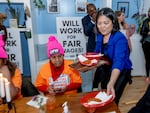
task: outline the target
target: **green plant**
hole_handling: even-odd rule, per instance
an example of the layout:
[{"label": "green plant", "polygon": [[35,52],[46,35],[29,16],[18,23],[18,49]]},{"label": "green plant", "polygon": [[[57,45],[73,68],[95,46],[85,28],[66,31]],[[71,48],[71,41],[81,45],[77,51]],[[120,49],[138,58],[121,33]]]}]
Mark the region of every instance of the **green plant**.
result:
[{"label": "green plant", "polygon": [[[140,10],[139,10],[141,5],[139,1],[140,0],[134,0],[135,4],[134,5],[136,6],[137,12],[134,14],[133,14],[131,18],[135,19],[136,22],[138,26],[137,32],[139,33],[141,29],[143,22],[146,18],[146,14],[140,13],[139,14]],[[142,6],[142,10],[144,7],[144,3]]]},{"label": "green plant", "polygon": [[18,8],[13,8],[9,3],[8,6],[9,7],[8,10],[10,13],[12,17],[12,18],[19,19],[20,15],[20,12]]},{"label": "green plant", "polygon": [[45,9],[45,5],[44,5],[42,0],[33,0],[34,5],[35,3],[35,7],[37,7],[39,9]]},{"label": "green plant", "polygon": [[10,16],[14,19],[17,19],[17,23],[19,24],[19,22],[21,11],[17,8],[12,7],[11,4],[10,0],[7,0],[8,5],[8,9],[6,10],[12,15]]},{"label": "green plant", "polygon": [[[42,0],[32,0],[36,8],[37,7],[39,9],[45,9],[45,5]],[[7,0],[7,3],[10,4],[10,0]]]},{"label": "green plant", "polygon": [[136,13],[132,16],[133,20],[134,18],[137,23],[138,27],[137,32],[140,32],[140,30],[142,26],[143,22],[146,18],[146,14],[139,14],[139,12]]}]

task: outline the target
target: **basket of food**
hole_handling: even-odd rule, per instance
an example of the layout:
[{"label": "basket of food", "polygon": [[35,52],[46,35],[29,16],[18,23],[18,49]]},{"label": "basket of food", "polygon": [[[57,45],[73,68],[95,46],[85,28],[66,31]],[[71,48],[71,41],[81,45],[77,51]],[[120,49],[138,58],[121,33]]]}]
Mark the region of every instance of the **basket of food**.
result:
[{"label": "basket of food", "polygon": [[101,91],[100,92],[96,91],[97,92],[91,92],[86,94],[80,99],[80,103],[86,108],[89,113],[94,113],[96,109],[97,108],[102,107],[107,105],[113,101],[113,96],[111,95],[107,95],[105,92]]}]

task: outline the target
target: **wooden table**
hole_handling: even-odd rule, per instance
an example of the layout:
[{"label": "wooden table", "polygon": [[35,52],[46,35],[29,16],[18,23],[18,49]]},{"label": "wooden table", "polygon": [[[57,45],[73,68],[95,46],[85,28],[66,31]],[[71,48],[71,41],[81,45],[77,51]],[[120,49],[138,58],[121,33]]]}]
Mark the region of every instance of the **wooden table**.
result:
[{"label": "wooden table", "polygon": [[[86,109],[80,104],[80,100],[83,95],[85,95],[85,93],[76,93],[78,94],[62,95],[57,95],[56,98],[57,106],[56,104],[56,109],[54,111],[50,111],[50,113],[62,113],[63,110],[62,105],[66,100],[68,103],[68,107],[71,113],[87,113]],[[23,97],[25,98],[20,98],[14,101],[13,103],[15,103],[17,113],[39,113],[39,109],[33,107],[26,104],[29,100],[31,100],[32,97]],[[114,111],[117,113],[121,113],[120,112],[116,104],[114,103],[116,102],[113,102],[108,105],[104,107],[98,108],[97,108],[95,113],[108,113]],[[9,112],[11,113],[15,113],[14,108]],[[2,113],[1,111],[0,113]]]}]

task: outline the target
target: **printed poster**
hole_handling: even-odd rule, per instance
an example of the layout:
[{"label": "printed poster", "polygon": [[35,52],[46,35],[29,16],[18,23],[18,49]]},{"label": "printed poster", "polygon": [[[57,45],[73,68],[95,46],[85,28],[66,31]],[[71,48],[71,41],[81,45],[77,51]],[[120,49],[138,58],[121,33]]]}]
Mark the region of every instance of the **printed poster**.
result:
[{"label": "printed poster", "polygon": [[20,36],[20,32],[19,30],[14,28],[14,29],[9,28],[11,29],[7,29],[8,37],[7,42],[6,40],[5,48],[8,55],[9,60],[13,62],[17,65],[21,72],[22,73],[23,73],[22,58],[21,43]]},{"label": "printed poster", "polygon": [[82,17],[57,17],[57,35],[58,39],[62,44],[64,48],[65,52],[65,59],[70,59],[75,60],[79,54],[82,54],[86,52],[86,38],[83,31],[82,20],[81,22]]}]

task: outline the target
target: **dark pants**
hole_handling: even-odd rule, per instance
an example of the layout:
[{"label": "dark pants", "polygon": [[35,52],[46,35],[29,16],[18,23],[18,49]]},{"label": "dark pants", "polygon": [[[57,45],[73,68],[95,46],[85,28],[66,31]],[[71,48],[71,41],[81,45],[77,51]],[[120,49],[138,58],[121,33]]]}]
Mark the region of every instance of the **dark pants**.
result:
[{"label": "dark pants", "polygon": [[145,58],[145,66],[146,72],[146,76],[149,77],[150,65],[150,42],[147,42],[147,41],[143,43],[142,46]]},{"label": "dark pants", "polygon": [[87,46],[87,50],[85,51],[90,52],[94,52],[96,43],[95,40],[95,34],[93,32],[88,38]]},{"label": "dark pants", "polygon": [[131,109],[128,113],[150,113],[150,85],[149,85],[144,95],[143,96],[136,105],[136,106]]},{"label": "dark pants", "polygon": [[[102,89],[106,89],[107,87],[107,85],[110,79],[111,74],[110,69],[111,71],[111,67],[107,65],[103,65],[103,66],[98,67],[95,73],[94,79],[93,82],[93,88],[98,88],[98,84],[101,83],[101,87]],[[118,104],[123,92],[125,87],[128,82],[131,82],[131,70],[123,70],[120,74],[118,80],[116,82],[115,87],[115,91],[116,95],[115,100],[116,104]]]},{"label": "dark pants", "polygon": [[23,96],[24,97],[32,96],[37,95],[39,94],[38,90],[36,88],[32,83],[31,81],[25,78],[23,78],[22,82],[21,93]]}]

